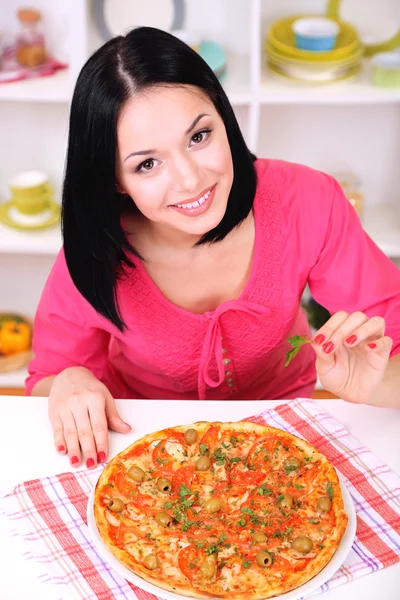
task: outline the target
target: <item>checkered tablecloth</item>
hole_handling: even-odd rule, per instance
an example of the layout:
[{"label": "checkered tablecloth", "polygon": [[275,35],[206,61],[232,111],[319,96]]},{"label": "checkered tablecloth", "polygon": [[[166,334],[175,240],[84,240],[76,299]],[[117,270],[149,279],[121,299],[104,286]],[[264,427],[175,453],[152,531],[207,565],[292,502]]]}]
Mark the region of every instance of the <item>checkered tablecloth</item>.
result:
[{"label": "checkered tablecloth", "polygon": [[[39,578],[47,588],[47,596],[53,594],[54,600],[66,599],[87,600],[158,600],[155,596],[128,583],[102,560],[91,541],[86,521],[86,512],[88,496],[101,471],[100,467],[92,471],[70,472],[22,483],[1,499],[1,505],[14,536],[19,540],[25,559],[34,565]],[[333,577],[318,590],[316,594],[394,564],[400,560],[400,478],[374,454],[349,433],[343,425],[312,400],[299,399],[266,411],[248,419],[255,422],[280,428],[305,439],[324,453],[341,474],[355,504],[357,516],[357,529],[356,538],[347,559]]]}]

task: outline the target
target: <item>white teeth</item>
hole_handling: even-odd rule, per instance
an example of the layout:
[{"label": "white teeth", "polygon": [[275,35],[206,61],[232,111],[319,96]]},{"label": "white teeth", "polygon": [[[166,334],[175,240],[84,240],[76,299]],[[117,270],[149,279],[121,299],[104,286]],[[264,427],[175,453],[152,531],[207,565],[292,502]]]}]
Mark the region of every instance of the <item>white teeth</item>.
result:
[{"label": "white teeth", "polygon": [[205,194],[200,198],[201,199],[195,201],[192,203],[177,205],[176,206],[180,208],[189,209],[195,208],[201,205],[206,201],[209,196],[211,192],[211,190],[210,190]]}]

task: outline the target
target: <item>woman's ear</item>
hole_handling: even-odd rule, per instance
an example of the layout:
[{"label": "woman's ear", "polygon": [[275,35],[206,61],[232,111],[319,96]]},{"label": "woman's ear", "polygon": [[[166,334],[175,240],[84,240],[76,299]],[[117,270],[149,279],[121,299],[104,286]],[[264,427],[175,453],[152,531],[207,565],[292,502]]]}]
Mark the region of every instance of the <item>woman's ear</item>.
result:
[{"label": "woman's ear", "polygon": [[117,192],[121,194],[126,194],[125,190],[122,189],[118,183],[115,184],[116,190]]}]

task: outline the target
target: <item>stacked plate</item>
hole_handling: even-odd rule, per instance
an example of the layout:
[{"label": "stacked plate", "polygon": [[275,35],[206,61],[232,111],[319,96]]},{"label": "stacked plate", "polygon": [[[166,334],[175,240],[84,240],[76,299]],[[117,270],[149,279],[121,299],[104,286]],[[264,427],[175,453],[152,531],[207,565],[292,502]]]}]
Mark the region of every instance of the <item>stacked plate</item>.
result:
[{"label": "stacked plate", "polygon": [[340,28],[335,47],[328,51],[314,51],[298,49],[295,44],[295,35],[293,31],[293,23],[302,17],[296,16],[279,20],[272,24],[265,40],[265,53],[270,70],[291,79],[319,83],[333,82],[355,76],[360,72],[364,49],[357,32],[352,26],[338,19],[334,19]]}]

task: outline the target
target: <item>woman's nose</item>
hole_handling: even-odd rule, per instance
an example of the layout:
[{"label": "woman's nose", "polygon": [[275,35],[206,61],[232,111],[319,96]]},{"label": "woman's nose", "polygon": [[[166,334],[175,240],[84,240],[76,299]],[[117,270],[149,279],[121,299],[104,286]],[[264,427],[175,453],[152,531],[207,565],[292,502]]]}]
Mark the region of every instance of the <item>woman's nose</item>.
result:
[{"label": "woman's nose", "polygon": [[184,158],[180,157],[174,161],[173,166],[172,180],[174,191],[179,192],[196,192],[198,188],[199,176],[197,166],[194,161],[186,157]]}]

